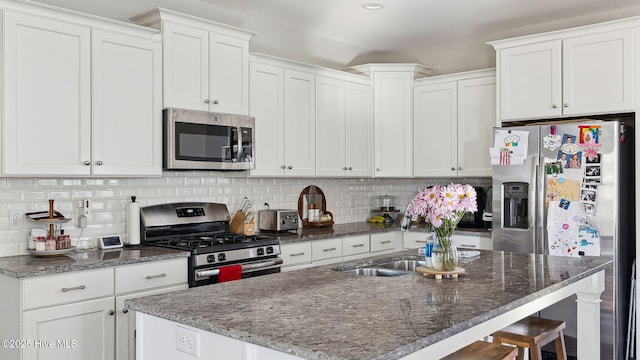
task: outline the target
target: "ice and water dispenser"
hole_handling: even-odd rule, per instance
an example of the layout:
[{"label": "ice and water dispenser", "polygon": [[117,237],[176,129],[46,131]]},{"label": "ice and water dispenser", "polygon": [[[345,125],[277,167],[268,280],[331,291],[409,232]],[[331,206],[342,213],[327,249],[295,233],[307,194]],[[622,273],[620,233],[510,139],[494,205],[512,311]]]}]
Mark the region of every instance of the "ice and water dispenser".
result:
[{"label": "ice and water dispenser", "polygon": [[503,202],[504,206],[503,219],[503,228],[518,228],[525,229],[529,228],[528,218],[528,190],[529,184],[520,182],[503,183]]}]

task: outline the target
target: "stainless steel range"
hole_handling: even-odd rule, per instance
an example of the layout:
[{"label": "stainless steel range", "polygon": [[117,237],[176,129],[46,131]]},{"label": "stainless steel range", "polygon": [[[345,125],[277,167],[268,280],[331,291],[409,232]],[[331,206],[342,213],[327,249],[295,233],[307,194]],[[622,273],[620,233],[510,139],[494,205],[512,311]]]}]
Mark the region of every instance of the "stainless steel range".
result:
[{"label": "stainless steel range", "polygon": [[226,205],[217,203],[206,203],[191,202],[187,203],[174,203],[141,207],[141,240],[146,245],[158,246],[188,251],[191,253],[188,270],[189,287],[192,287],[216,283],[222,267],[241,265],[243,278],[279,272],[281,264],[279,238],[268,236],[235,234],[229,232],[230,215]]}]

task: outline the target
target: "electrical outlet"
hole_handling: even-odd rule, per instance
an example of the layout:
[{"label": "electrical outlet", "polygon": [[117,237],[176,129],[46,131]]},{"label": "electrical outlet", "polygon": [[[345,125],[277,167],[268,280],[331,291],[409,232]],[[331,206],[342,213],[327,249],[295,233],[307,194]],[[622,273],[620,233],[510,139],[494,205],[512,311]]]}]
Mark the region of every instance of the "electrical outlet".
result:
[{"label": "electrical outlet", "polygon": [[22,229],[23,225],[23,221],[25,212],[23,209],[13,209],[9,211],[9,229],[12,230],[17,230]]},{"label": "electrical outlet", "polygon": [[200,358],[199,339],[199,333],[195,331],[179,326],[176,326],[176,349],[183,352],[193,355]]}]

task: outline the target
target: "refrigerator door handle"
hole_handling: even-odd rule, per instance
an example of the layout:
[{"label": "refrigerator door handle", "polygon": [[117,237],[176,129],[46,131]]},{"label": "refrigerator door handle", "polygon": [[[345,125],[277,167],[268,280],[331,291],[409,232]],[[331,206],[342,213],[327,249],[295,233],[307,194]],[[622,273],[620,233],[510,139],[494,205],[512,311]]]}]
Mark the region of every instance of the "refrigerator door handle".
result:
[{"label": "refrigerator door handle", "polygon": [[546,219],[546,181],[545,160],[545,156],[539,156],[537,160],[537,164],[536,168],[537,172],[535,179],[536,179],[535,190],[535,217],[534,232],[535,236],[534,249],[535,253],[540,254],[546,254],[545,237],[546,231],[545,227]]}]

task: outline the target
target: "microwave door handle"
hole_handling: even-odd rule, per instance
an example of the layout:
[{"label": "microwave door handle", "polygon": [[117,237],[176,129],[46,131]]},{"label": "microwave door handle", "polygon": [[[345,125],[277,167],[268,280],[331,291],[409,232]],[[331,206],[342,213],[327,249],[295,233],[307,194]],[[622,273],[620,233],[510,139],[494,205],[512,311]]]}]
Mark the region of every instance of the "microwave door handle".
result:
[{"label": "microwave door handle", "polygon": [[[269,260],[253,263],[242,264],[242,273],[248,272],[275,267],[280,265],[284,262],[281,258],[277,258]],[[220,268],[215,268],[217,269],[201,270],[196,271],[196,275],[199,277],[206,277],[217,276],[220,272]]]}]

